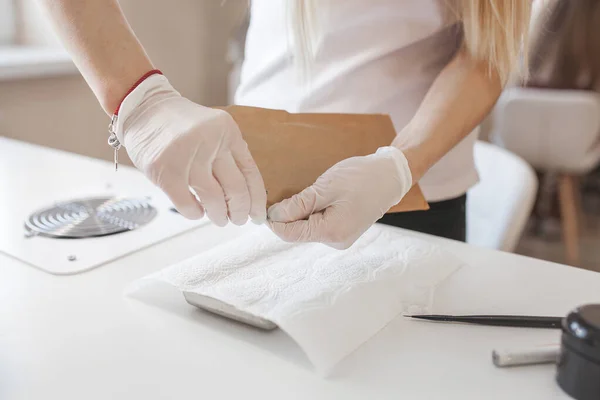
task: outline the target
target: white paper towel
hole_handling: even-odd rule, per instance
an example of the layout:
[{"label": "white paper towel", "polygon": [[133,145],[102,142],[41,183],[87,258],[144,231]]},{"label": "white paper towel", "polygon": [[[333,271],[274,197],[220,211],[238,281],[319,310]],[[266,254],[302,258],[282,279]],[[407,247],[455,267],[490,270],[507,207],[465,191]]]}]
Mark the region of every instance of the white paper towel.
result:
[{"label": "white paper towel", "polygon": [[234,306],[239,309],[274,322],[298,343],[319,372],[328,373],[332,367],[375,334],[394,318],[403,313],[430,313],[435,287],[461,266],[462,262],[441,248],[426,241],[403,235],[400,231],[376,224],[349,249],[344,251],[335,250],[320,244],[286,244],[264,227],[146,277],[135,283],[129,293],[143,290],[153,283],[167,283],[181,290],[209,296]]}]

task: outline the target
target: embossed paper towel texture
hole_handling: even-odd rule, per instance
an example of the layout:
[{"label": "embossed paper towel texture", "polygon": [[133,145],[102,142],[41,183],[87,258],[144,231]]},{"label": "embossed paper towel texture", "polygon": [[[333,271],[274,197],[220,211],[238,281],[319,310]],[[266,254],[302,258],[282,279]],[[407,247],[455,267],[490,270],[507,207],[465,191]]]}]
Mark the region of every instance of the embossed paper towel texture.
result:
[{"label": "embossed paper towel texture", "polygon": [[428,242],[404,235],[388,227],[376,225],[364,234],[350,249],[343,251],[335,250],[320,244],[292,244],[281,241],[266,228],[262,227],[253,232],[193,257],[142,279],[136,286],[141,287],[149,283],[159,281],[168,283],[183,291],[188,291],[215,298],[250,313],[273,321],[297,342],[320,373],[328,373],[333,366],[379,331],[394,318],[403,312],[414,313],[430,311],[435,287],[462,265],[461,261],[439,247]]}]

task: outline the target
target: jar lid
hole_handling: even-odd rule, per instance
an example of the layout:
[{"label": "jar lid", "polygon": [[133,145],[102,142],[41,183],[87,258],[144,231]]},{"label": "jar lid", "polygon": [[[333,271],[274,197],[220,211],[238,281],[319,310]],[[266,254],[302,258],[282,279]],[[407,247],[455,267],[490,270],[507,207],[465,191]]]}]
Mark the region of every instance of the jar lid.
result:
[{"label": "jar lid", "polygon": [[564,344],[583,354],[596,360],[600,363],[600,304],[591,304],[582,306],[574,310],[563,320],[562,327]]},{"label": "jar lid", "polygon": [[600,304],[597,305],[585,305],[574,310],[562,321],[562,345],[557,370],[556,380],[561,388],[572,397],[577,400],[600,400]]}]

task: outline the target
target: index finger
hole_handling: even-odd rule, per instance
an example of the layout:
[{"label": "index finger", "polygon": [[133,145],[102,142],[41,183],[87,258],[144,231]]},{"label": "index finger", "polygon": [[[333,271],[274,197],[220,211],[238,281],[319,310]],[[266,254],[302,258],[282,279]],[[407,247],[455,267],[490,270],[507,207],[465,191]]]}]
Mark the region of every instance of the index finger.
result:
[{"label": "index finger", "polygon": [[238,167],[245,179],[251,201],[250,210],[249,214],[253,221],[257,223],[263,223],[266,221],[267,199],[267,194],[262,176],[249,150],[246,142],[241,137],[231,147],[231,153]]}]

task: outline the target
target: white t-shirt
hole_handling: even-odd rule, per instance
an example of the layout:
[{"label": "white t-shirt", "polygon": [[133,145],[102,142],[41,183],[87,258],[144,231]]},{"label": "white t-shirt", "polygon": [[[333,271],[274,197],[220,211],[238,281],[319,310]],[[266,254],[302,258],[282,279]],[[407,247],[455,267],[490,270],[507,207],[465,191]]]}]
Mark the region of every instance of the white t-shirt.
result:
[{"label": "white t-shirt", "polygon": [[[251,16],[246,41],[245,58],[235,99],[236,104],[286,110],[292,112],[382,113],[390,115],[397,131],[401,131],[414,115],[434,80],[457,51],[461,38],[461,28],[450,15],[445,0],[318,0],[318,38],[308,83],[300,79],[292,57],[289,20],[286,5],[290,0],[252,0]],[[439,201],[463,195],[478,179],[473,157],[473,147],[478,132],[473,132],[429,170],[419,183],[428,201]]]}]

